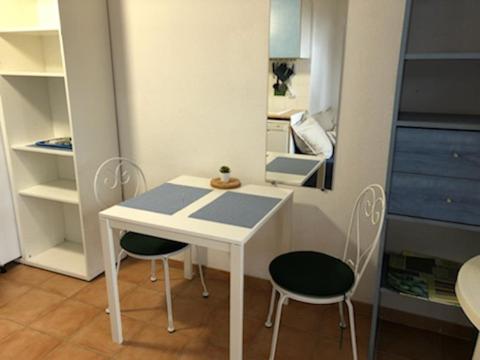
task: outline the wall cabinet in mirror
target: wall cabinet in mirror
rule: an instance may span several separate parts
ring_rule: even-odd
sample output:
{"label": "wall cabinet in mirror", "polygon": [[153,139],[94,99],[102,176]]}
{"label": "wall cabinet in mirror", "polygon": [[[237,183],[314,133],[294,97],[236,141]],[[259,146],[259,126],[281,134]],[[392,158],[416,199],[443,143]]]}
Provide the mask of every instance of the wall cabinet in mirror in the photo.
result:
{"label": "wall cabinet in mirror", "polygon": [[309,58],[311,50],[312,8],[312,0],[271,0],[271,7],[270,32],[270,58]]}

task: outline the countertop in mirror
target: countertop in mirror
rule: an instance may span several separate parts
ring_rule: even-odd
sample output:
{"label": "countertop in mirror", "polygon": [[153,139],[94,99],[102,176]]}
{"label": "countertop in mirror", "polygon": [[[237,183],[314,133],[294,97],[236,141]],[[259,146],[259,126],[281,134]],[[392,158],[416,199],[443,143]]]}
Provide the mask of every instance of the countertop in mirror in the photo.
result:
{"label": "countertop in mirror", "polygon": [[267,117],[269,118],[267,119],[284,120],[290,120],[291,116],[299,112],[303,112],[307,110],[301,109],[291,109],[289,110],[277,112],[268,112]]}

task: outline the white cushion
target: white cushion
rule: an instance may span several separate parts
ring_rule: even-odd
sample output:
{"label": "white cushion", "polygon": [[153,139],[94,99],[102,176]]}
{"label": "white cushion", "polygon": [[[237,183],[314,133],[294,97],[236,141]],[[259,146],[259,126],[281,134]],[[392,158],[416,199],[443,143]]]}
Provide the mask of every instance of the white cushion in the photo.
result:
{"label": "white cushion", "polygon": [[336,125],[335,112],[331,109],[333,108],[328,108],[328,109],[315,114],[311,115],[322,127],[325,131],[330,131],[335,129]]}
{"label": "white cushion", "polygon": [[326,133],[333,146],[337,145],[336,144],[336,130],[331,130],[333,131],[326,131]]}
{"label": "white cushion", "polygon": [[291,121],[291,125],[297,145],[304,154],[319,155],[324,155],[328,160],[333,154],[333,146],[324,130],[314,118],[310,117],[307,113],[303,113],[301,117],[297,116],[292,116]]}
{"label": "white cushion", "polygon": [[301,112],[298,112],[291,115],[290,119],[290,123],[292,127],[294,126],[303,120],[304,116],[306,116],[309,114],[305,111]]}

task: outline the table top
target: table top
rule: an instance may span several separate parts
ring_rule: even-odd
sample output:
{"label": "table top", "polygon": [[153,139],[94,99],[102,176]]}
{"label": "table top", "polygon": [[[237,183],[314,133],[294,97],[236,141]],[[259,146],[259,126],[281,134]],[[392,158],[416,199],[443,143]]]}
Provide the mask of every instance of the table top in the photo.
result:
{"label": "table top", "polygon": [[[266,159],[267,168],[266,173],[266,180],[270,182],[275,182],[299,186],[303,185],[321,166],[326,160],[325,156],[320,156],[297,154],[271,152],[267,152]],[[286,170],[278,171],[269,171],[267,166],[278,159],[283,159],[283,158],[301,162],[307,161],[311,162],[315,162],[315,164],[309,167],[308,171],[301,173],[302,167],[304,166],[299,166],[298,169],[294,170],[290,173]]]}
{"label": "table top", "polygon": [[210,179],[190,176],[180,176],[135,198],[109,208],[100,213],[101,218],[157,229],[182,233],[193,236],[208,237],[209,239],[238,244],[247,242],[253,235],[294,193],[290,190],[271,186],[249,185],[244,185],[238,189],[228,190],[215,189],[210,186]]}
{"label": "table top", "polygon": [[458,275],[456,286],[456,295],[463,310],[469,319],[475,326],[476,328],[480,330],[480,256],[476,256],[465,263],[461,268]]}

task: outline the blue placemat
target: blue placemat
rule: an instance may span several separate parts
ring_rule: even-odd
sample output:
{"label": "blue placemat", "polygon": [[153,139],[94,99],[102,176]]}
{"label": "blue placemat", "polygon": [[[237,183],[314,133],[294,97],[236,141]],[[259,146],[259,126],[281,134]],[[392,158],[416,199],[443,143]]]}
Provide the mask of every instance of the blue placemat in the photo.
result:
{"label": "blue placemat", "polygon": [[119,205],[121,206],[171,215],[184,208],[205,195],[211,192],[213,190],[195,187],[166,183],[155,188],[136,197],[123,202]]}
{"label": "blue placemat", "polygon": [[317,160],[298,159],[282,157],[278,157],[266,165],[266,170],[269,172],[274,172],[291,174],[298,175],[307,175],[314,167],[318,165],[319,161]]}
{"label": "blue placemat", "polygon": [[211,221],[226,224],[250,228],[254,227],[263,217],[281,201],[281,199],[234,192],[227,192],[209,204],[189,216],[193,218]]}

